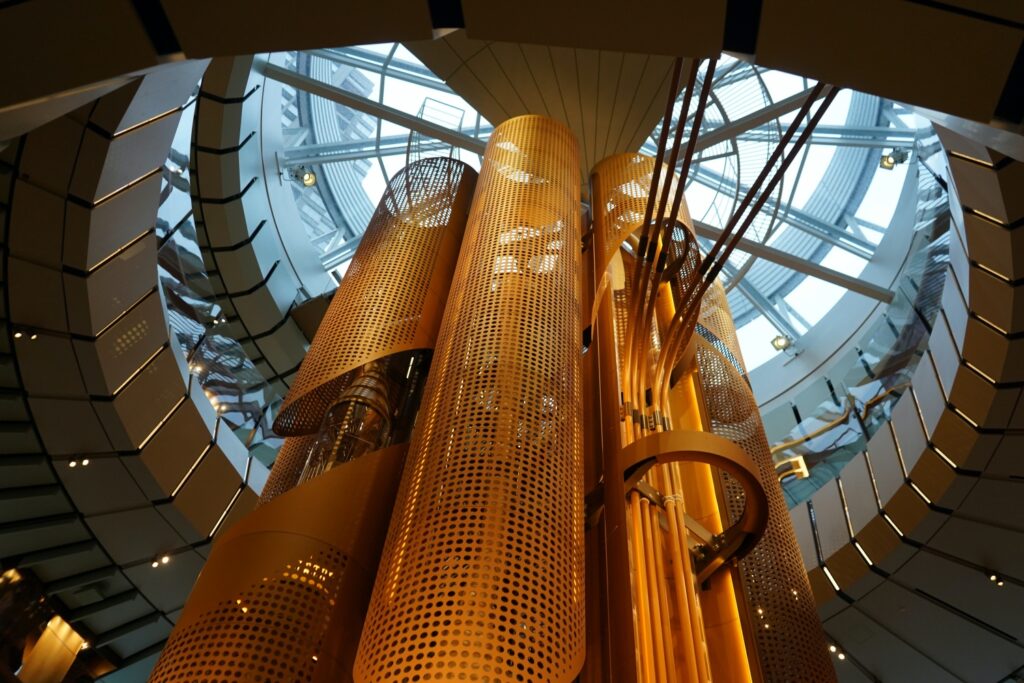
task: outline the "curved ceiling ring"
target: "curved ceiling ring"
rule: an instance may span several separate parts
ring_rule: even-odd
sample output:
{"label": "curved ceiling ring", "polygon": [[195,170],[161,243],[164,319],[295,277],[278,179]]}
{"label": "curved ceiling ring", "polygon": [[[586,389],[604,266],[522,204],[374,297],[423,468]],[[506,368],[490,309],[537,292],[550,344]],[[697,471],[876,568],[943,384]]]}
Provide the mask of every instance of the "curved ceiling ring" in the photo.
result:
{"label": "curved ceiling ring", "polygon": [[[188,371],[185,355],[169,335],[157,280],[155,223],[162,167],[184,105],[207,64],[193,61],[159,67],[84,108],[25,135],[16,160],[6,250],[8,332],[30,428],[37,436],[18,450],[43,454],[30,468],[4,469],[4,483],[58,481],[49,496],[15,516],[0,542],[4,563],[29,563],[39,577],[63,576],[62,583],[43,582],[56,606],[113,663],[129,668],[160,648],[203,563],[211,537],[253,508],[266,469],[249,461],[245,446],[230,429],[220,429],[218,416]],[[27,536],[15,527],[47,511],[73,510],[73,518],[40,526]]]}

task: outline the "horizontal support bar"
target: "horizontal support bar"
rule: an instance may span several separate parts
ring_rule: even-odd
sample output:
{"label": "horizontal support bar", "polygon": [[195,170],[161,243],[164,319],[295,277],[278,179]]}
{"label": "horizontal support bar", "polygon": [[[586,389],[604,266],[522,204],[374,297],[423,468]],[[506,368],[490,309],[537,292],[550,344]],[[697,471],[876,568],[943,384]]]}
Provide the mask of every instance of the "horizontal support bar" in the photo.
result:
{"label": "horizontal support bar", "polygon": [[[741,239],[736,248],[744,252],[818,279],[838,285],[848,290],[885,303],[890,303],[895,295],[891,290],[792,255],[777,249],[746,239]],[[699,236],[715,240],[722,234],[722,230],[704,223],[695,222],[695,231]]]}
{"label": "horizontal support bar", "polygon": [[319,81],[273,64],[264,64],[262,68],[265,76],[279,82],[398,125],[434,138],[477,154],[483,154],[486,145],[482,141],[433,123],[416,116]]}

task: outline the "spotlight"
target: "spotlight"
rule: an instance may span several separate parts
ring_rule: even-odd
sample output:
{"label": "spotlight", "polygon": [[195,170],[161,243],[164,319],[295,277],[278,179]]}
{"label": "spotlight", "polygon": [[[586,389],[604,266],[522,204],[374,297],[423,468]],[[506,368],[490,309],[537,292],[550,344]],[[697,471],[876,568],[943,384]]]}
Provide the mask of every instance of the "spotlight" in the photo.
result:
{"label": "spotlight", "polygon": [[834,645],[829,645],[829,648],[830,652],[834,653],[837,652],[837,647]]}
{"label": "spotlight", "polygon": [[793,340],[789,337],[785,335],[779,334],[771,340],[772,347],[777,351],[784,351],[788,349],[792,346]]}
{"label": "spotlight", "polygon": [[81,462],[82,466],[84,467],[88,466],[90,462],[89,459],[83,459]]}
{"label": "spotlight", "polygon": [[32,333],[30,337],[30,340],[35,340],[38,338],[38,334],[34,333]]}
{"label": "spotlight", "polygon": [[71,468],[76,468],[78,464],[77,460],[73,460],[69,461],[68,466]]}
{"label": "spotlight", "polygon": [[304,166],[298,166],[290,169],[289,174],[292,179],[300,183],[305,187],[313,187],[317,182],[317,177],[315,172],[310,167]]}
{"label": "spotlight", "polygon": [[19,339],[23,337],[24,336],[22,332],[18,331],[19,332],[15,332],[13,336],[15,339]]}
{"label": "spotlight", "polygon": [[891,152],[881,155],[879,167],[886,170],[891,170],[897,165],[906,162],[909,157],[908,151],[900,147],[896,147]]}
{"label": "spotlight", "polygon": [[838,652],[837,658],[841,661],[845,660],[846,656],[845,654],[840,652],[839,654]]}
{"label": "spotlight", "polygon": [[151,564],[151,567],[156,568],[157,568],[160,566],[158,561],[154,560]]}
{"label": "spotlight", "polygon": [[171,559],[169,555],[165,555],[161,557],[160,562],[165,565],[169,563]]}

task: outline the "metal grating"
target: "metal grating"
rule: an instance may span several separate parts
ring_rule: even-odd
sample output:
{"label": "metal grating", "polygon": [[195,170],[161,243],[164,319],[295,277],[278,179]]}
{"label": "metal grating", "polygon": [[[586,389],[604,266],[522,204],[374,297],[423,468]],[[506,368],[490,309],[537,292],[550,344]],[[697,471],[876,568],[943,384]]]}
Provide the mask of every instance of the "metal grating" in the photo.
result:
{"label": "metal grating", "polygon": [[[837,680],[788,512],[777,477],[758,409],[746,381],[717,345],[724,345],[735,360],[741,357],[725,292],[718,281],[705,294],[699,323],[720,343],[714,344],[698,336],[697,356],[701,386],[712,431],[735,442],[745,450],[757,466],[769,505],[769,523],[761,542],[738,564],[747,600],[755,617],[753,621],[758,654],[765,682],[824,683]],[[744,508],[742,487],[723,473],[722,478],[731,517],[736,520]]]}
{"label": "metal grating", "polygon": [[572,681],[585,655],[580,344],[580,238],[578,146],[568,128],[542,116],[512,118],[496,128],[489,142],[454,281],[356,662],[355,680],[367,683],[468,680],[491,681]]}
{"label": "metal grating", "polygon": [[368,226],[352,262],[337,291],[273,427],[277,433],[289,436],[315,432],[324,414],[348,384],[351,371],[371,361],[402,351],[433,347],[444,306],[445,298],[477,174],[464,163],[449,158],[429,158],[412,163],[393,177]]}

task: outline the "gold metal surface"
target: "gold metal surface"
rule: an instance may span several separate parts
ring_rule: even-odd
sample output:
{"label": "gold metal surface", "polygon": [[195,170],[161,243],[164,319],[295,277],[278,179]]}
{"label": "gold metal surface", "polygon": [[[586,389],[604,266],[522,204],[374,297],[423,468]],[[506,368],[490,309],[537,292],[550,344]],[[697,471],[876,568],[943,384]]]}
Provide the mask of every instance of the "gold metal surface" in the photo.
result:
{"label": "gold metal surface", "polygon": [[198,681],[349,681],[360,628],[407,447],[404,443],[346,463],[256,509],[219,538],[149,679],[153,683],[194,683]]}
{"label": "gold metal surface", "polygon": [[370,222],[348,270],[337,291],[273,426],[276,433],[288,436],[311,433],[319,427],[323,415],[347,386],[351,371],[371,361],[400,352],[434,346],[465,223],[477,173],[460,161],[437,157],[414,162],[393,177]]}
{"label": "gold metal surface", "polygon": [[363,683],[411,681],[572,681],[584,659],[583,479],[580,374],[580,238],[578,146],[569,130],[549,118],[528,116],[508,120],[494,130],[487,147],[459,261],[356,662],[355,679]]}
{"label": "gold metal surface", "polygon": [[59,616],[52,616],[42,633],[23,657],[22,666],[17,672],[17,680],[21,683],[60,683],[64,681],[76,657],[85,645],[85,640],[72,626]]}
{"label": "gold metal surface", "polygon": [[[699,431],[670,431],[653,433],[628,445],[623,449],[621,460],[625,481],[638,481],[652,465],[676,462],[697,462],[710,465],[728,474],[743,489],[744,507],[732,526],[723,532],[727,538],[731,530],[737,537],[737,547],[733,557],[741,558],[750,552],[764,533],[768,519],[768,501],[760,483],[755,464],[746,452],[734,442],[711,433]],[[699,577],[702,582],[705,577]]]}
{"label": "gold metal surface", "polygon": [[[700,322],[715,340],[698,339],[697,356],[700,390],[703,396],[711,431],[734,442],[742,448],[756,465],[768,500],[768,524],[760,543],[738,564],[747,602],[755,613],[754,632],[761,666],[765,681],[792,681],[798,683],[827,683],[836,679],[800,552],[777,477],[758,409],[744,376],[745,372],[726,295],[720,283],[715,283],[703,298]],[[722,477],[722,483],[729,514],[735,520],[743,513],[743,489],[734,479]]]}
{"label": "gold metal surface", "polygon": [[[591,179],[594,211],[594,240],[597,253],[596,276],[606,274],[618,255],[624,253],[626,274],[624,286],[613,287],[618,327],[621,390],[630,410],[649,404],[654,412],[665,413],[671,370],[684,358],[693,327],[693,320],[687,321],[666,337],[667,330],[659,330],[653,323],[653,307],[638,311],[631,283],[637,248],[643,246],[636,242],[636,231],[642,227],[648,196],[652,190],[656,159],[632,152],[609,157],[595,166]],[[667,217],[675,226],[666,243],[657,245],[663,262],[654,274],[657,279],[652,297],[673,296],[680,306],[685,306],[695,294],[699,277],[700,259],[686,202],[681,201],[677,215]],[[656,192],[675,194],[678,179],[664,165]],[[649,403],[645,398],[647,390],[652,390]],[[628,252],[621,251],[625,243],[629,246]]]}
{"label": "gold metal surface", "polygon": [[260,496],[260,505],[265,504],[277,496],[295,487],[298,483],[306,463],[309,452],[316,439],[316,434],[287,437],[279,450],[268,477]]}

